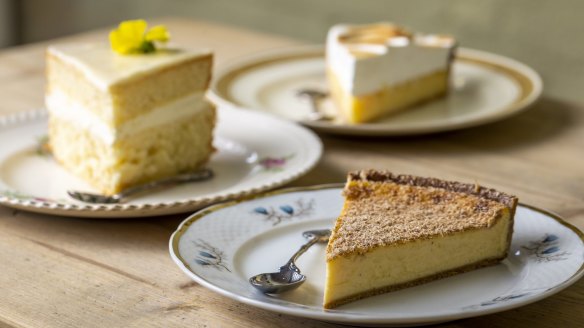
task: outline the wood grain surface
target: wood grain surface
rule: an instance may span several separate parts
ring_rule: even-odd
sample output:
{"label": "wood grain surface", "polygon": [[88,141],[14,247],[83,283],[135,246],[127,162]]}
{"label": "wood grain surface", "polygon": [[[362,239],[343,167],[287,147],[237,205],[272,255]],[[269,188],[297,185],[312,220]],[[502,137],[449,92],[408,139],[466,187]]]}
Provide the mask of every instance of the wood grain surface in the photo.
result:
{"label": "wood grain surface", "polygon": [[[0,206],[0,326],[15,327],[327,327],[336,325],[273,313],[235,302],[208,290],[193,282],[173,263],[168,254],[168,242],[170,235],[187,214],[141,219],[99,220],[69,218],[35,214]],[[584,229],[584,106],[546,97],[544,92],[544,97],[529,111],[501,122],[467,130],[421,137],[395,138],[355,138],[321,135],[325,148],[323,159],[315,169],[290,185],[299,186],[344,181],[347,171],[362,168],[381,168],[399,172],[479,183],[518,195],[522,202],[555,211],[580,229]],[[216,55],[216,66],[220,67],[234,58],[277,47],[297,45],[297,41],[208,22],[169,18],[158,20],[168,25],[175,43],[214,48]],[[584,327],[584,280],[558,294],[533,304],[501,313],[443,324],[442,327]],[[44,52],[48,42],[2,50],[0,56],[0,115],[42,107],[44,90]],[[106,29],[64,38],[52,42],[98,40],[106,37]]]}

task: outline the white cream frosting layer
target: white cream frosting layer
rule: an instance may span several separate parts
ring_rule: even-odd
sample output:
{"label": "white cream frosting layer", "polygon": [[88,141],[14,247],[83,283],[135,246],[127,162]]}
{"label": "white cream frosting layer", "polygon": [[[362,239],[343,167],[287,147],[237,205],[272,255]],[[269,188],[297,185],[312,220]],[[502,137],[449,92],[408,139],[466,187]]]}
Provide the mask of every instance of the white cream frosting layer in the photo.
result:
{"label": "white cream frosting layer", "polygon": [[[348,44],[340,41],[340,37],[356,29],[362,29],[368,25],[337,25],[332,27],[327,36],[326,53],[327,66],[336,76],[341,86],[346,92],[357,96],[374,92],[384,87],[403,83],[434,72],[447,69],[455,43],[451,38],[446,40],[430,35],[417,35],[410,39],[403,37],[389,38],[385,44],[372,44],[368,43],[354,44]],[[356,51],[369,54],[366,56],[355,56]]]}
{"label": "white cream frosting layer", "polygon": [[102,43],[94,43],[92,44],[63,44],[50,46],[48,49],[49,54],[56,56],[63,61],[75,66],[91,81],[102,90],[106,90],[111,86],[130,78],[138,77],[154,70],[164,69],[166,66],[171,65],[195,58],[211,54],[211,51],[205,49],[193,50],[168,48],[164,49],[160,49],[153,53],[147,54],[139,54],[121,55],[114,52],[109,45]]}
{"label": "white cream frosting layer", "polygon": [[211,106],[206,100],[203,91],[193,93],[166,104],[124,123],[117,128],[114,128],[104,122],[96,115],[81,104],[69,98],[65,93],[58,89],[54,89],[51,93],[46,96],[45,102],[50,115],[73,123],[81,128],[89,130],[95,137],[99,138],[105,143],[109,145],[114,144],[117,140],[134,134],[146,129],[166,124],[194,114]]}

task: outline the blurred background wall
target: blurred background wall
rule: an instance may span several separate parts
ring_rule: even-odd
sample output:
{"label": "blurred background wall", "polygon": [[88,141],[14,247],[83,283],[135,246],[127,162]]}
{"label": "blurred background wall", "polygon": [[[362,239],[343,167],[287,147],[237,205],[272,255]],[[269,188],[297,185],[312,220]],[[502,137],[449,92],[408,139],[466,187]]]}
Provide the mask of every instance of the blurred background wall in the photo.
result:
{"label": "blurred background wall", "polygon": [[120,21],[133,18],[149,18],[161,16],[176,16],[214,21],[271,33],[281,34],[314,43],[322,43],[329,27],[337,22],[362,23],[389,20],[419,31],[447,33],[455,35],[464,47],[481,49],[515,58],[535,68],[544,78],[546,84],[546,94],[576,101],[584,101],[584,92],[579,92],[584,86],[584,43],[582,37],[584,30],[584,1],[577,0],[360,0],[136,0],[0,0],[0,47],[44,40],[101,27],[112,27]]}
{"label": "blurred background wall", "polygon": [[21,15],[18,9],[17,2],[10,0],[0,0],[0,48],[20,43],[20,36],[19,31],[20,25],[18,21]]}

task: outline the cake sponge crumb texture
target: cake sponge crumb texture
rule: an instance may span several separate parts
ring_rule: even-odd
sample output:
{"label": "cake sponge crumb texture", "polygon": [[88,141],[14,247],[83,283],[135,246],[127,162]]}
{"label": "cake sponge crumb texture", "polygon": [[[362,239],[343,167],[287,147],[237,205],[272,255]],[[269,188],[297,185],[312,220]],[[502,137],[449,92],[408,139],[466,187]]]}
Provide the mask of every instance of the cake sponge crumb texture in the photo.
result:
{"label": "cake sponge crumb texture", "polygon": [[130,187],[159,179],[197,170],[206,164],[214,150],[212,145],[216,114],[214,106],[207,101],[204,95],[210,81],[212,64],[212,54],[206,50],[164,49],[151,54],[131,55],[118,55],[105,44],[68,44],[48,47],[47,56],[47,80],[46,103],[49,114],[49,145],[56,160],[69,171],[87,181],[103,194],[110,195]]}
{"label": "cake sponge crumb texture", "polygon": [[215,109],[209,103],[205,109],[189,117],[184,118],[178,123],[174,122],[144,130],[129,137],[119,140],[112,145],[107,144],[88,131],[69,121],[54,117],[50,118],[49,131],[50,146],[54,156],[67,170],[89,182],[105,194],[113,194],[131,186],[166,177],[197,170],[207,162],[212,153],[212,134],[215,121]]}

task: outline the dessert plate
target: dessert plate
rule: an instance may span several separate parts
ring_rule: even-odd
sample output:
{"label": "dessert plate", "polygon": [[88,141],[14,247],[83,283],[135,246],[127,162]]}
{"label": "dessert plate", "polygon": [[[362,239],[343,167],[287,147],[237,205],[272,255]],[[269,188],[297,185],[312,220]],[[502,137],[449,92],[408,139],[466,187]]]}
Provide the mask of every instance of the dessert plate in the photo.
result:
{"label": "dessert plate", "polygon": [[[267,112],[288,119],[300,122],[314,129],[331,133],[352,135],[389,136],[415,135],[447,131],[476,126],[500,120],[520,112],[536,101],[542,92],[542,81],[538,74],[530,67],[509,58],[481,51],[462,48],[458,50],[452,69],[452,89],[448,96],[419,105],[414,109],[395,114],[375,122],[363,124],[345,124],[337,118],[330,121],[310,121],[311,103],[305,98],[299,96],[298,92],[305,89],[323,91],[328,91],[325,75],[325,62],[323,48],[314,46],[276,51],[253,56],[225,68],[218,74],[211,87],[210,98],[218,104]],[[329,97],[321,102],[321,110],[331,116],[336,118],[336,111]]]}
{"label": "dessert plate", "polygon": [[50,214],[81,217],[138,217],[160,215],[191,211],[211,203],[248,195],[277,187],[299,177],[317,164],[322,152],[322,145],[318,137],[311,131],[291,122],[260,113],[221,108],[218,112],[218,122],[215,132],[214,144],[217,149],[208,166],[214,171],[215,177],[208,181],[180,185],[135,197],[125,204],[91,205],[76,201],[68,197],[66,190],[92,191],[92,188],[60,167],[42,146],[47,132],[47,116],[44,109],[0,118],[0,204],[25,210]]}
{"label": "dessert plate", "polygon": [[579,230],[565,222],[555,214],[526,205],[520,205],[517,210],[511,249],[508,257],[500,264],[395,292],[372,297],[341,306],[333,310],[323,310],[322,302],[325,273],[325,245],[314,245],[296,262],[308,280],[296,290],[277,296],[266,296],[248,284],[248,278],[258,273],[275,271],[305,241],[301,233],[306,230],[328,228],[332,226],[342,206],[341,185],[330,185],[276,191],[246,200],[215,205],[193,215],[184,221],[170,239],[170,254],[179,267],[192,279],[211,290],[240,302],[279,313],[345,324],[373,325],[422,325],[488,314],[519,307],[542,299],[560,291],[578,280],[584,273],[584,236]]}

